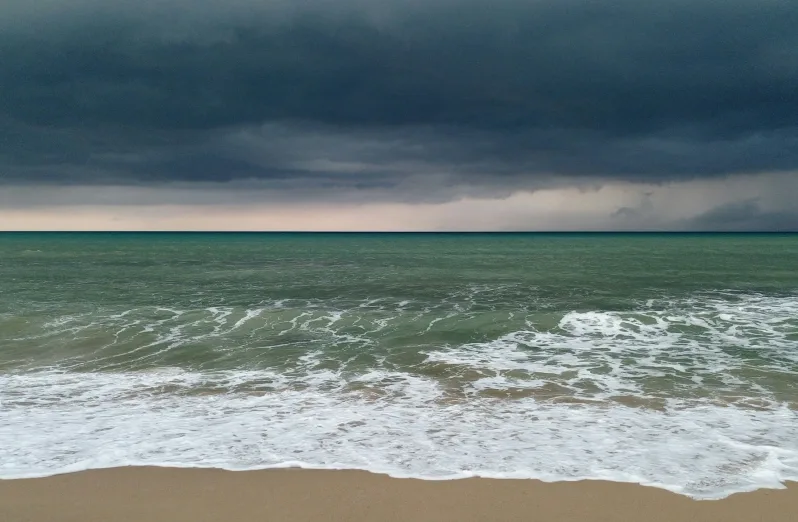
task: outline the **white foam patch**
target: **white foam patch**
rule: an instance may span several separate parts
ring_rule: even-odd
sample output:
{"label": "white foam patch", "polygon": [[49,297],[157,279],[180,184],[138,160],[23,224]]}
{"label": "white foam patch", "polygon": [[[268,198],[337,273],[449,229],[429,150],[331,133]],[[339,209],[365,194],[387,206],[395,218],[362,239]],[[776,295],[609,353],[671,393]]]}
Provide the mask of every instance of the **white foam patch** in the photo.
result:
{"label": "white foam patch", "polygon": [[[568,312],[554,329],[540,330],[532,323],[527,323],[528,329],[508,333],[492,341],[466,344],[427,351],[428,361],[471,368],[488,376],[475,382],[473,388],[484,391],[493,382],[499,390],[509,384],[533,388],[542,386],[541,381],[554,383],[570,390],[573,396],[592,399],[607,399],[620,396],[653,397],[687,397],[702,389],[703,383],[712,381],[712,392],[727,399],[736,396],[743,400],[752,396],[766,402],[783,400],[768,392],[768,380],[780,375],[783,380],[793,380],[798,374],[798,299],[748,296],[743,300],[734,303],[723,299],[698,299],[690,302],[680,301],[672,307],[651,301],[648,308],[630,312]],[[740,350],[750,350],[756,357],[740,356]]]}
{"label": "white foam patch", "polygon": [[298,379],[261,372],[194,373],[168,368],[162,371],[115,374],[40,373],[0,376],[0,478],[34,477],[92,468],[131,465],[185,466],[253,469],[299,465],[312,468],[361,469],[403,477],[442,479],[475,476],[502,478],[537,478],[545,481],[599,479],[646,484],[701,498],[720,498],[731,493],[764,487],[779,488],[784,480],[798,480],[798,414],[784,406],[764,410],[689,404],[672,400],[664,411],[606,405],[567,405],[542,402],[529,398],[514,400],[483,399],[449,400],[435,381],[403,374],[372,371],[356,380],[362,389],[350,391],[333,372]]}

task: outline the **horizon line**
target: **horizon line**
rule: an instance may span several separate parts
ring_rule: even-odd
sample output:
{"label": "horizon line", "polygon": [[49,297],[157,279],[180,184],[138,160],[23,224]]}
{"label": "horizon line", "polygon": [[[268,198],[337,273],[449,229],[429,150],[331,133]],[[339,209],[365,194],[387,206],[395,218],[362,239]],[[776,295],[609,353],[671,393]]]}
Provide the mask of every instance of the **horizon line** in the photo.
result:
{"label": "horizon line", "polygon": [[650,230],[576,230],[562,231],[550,230],[540,231],[530,230],[460,231],[438,230],[399,230],[395,231],[367,230],[341,231],[321,230],[265,230],[261,231],[245,230],[0,230],[0,234],[150,234],[453,234],[546,234],[550,235],[585,234],[599,235],[604,234],[625,234],[629,235],[654,234],[676,234],[689,235],[712,234],[798,234],[798,229],[794,230]]}

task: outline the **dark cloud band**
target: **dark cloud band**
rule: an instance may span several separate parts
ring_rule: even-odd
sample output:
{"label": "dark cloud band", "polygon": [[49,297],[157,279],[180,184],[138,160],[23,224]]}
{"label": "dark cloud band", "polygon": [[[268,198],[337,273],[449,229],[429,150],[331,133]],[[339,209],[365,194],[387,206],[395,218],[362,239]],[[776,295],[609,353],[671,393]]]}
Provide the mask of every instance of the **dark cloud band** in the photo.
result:
{"label": "dark cloud band", "polygon": [[0,7],[0,158],[5,182],[118,183],[149,184],[172,181],[225,181],[254,178],[279,181],[283,185],[348,190],[369,187],[407,189],[409,180],[424,175],[442,184],[424,191],[444,194],[449,186],[526,187],[563,177],[663,181],[746,172],[798,169],[798,3],[789,0],[667,1],[505,0],[495,3],[474,0],[301,2],[216,1],[70,2],[9,0]]}

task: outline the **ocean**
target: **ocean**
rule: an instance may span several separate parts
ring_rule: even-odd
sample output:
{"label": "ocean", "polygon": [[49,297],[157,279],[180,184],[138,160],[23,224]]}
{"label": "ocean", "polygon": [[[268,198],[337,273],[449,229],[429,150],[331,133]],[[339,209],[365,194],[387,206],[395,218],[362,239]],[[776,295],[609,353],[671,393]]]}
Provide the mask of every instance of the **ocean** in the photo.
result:
{"label": "ocean", "polygon": [[705,500],[798,480],[798,234],[374,234],[0,233],[0,478],[36,477],[100,467],[139,465],[249,469],[284,467],[361,469],[398,476],[438,480],[475,476],[563,481],[598,479],[647,484]]}

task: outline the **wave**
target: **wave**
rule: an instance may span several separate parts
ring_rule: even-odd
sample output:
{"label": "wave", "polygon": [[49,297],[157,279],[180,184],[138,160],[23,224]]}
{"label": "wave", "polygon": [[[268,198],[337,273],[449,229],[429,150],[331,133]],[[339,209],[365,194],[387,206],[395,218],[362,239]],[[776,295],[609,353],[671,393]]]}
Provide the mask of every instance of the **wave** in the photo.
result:
{"label": "wave", "polygon": [[[49,318],[35,335],[20,330],[5,342],[21,357],[30,346],[44,346],[38,358],[0,374],[0,478],[15,478],[48,475],[91,468],[136,465],[256,469],[291,466],[363,470],[433,480],[469,477],[532,478],[548,481],[594,479],[642,483],[698,498],[712,499],[798,479],[798,414],[795,381],[798,365],[798,300],[789,296],[735,295],[649,301],[629,310],[546,312],[420,306],[406,301],[368,300],[344,306],[317,303],[303,308],[284,302],[253,308],[219,307],[199,310],[141,309]],[[46,350],[61,342],[78,355],[53,359]]]}
{"label": "wave", "polygon": [[589,404],[547,402],[528,397],[509,400],[482,398],[452,400],[439,382],[405,373],[373,372],[331,389],[334,375],[315,375],[293,382],[290,376],[252,372],[195,373],[176,369],[116,374],[43,373],[2,376],[0,383],[4,390],[0,416],[0,478],[40,476],[92,468],[143,464],[251,469],[279,467],[301,463],[305,467],[366,470],[395,476],[438,479],[476,476],[498,478],[534,478],[548,481],[594,479],[641,483],[701,498],[720,498],[732,493],[764,487],[779,487],[785,480],[798,480],[798,413],[784,405],[758,409],[668,400],[662,409],[639,408],[607,403]]}

